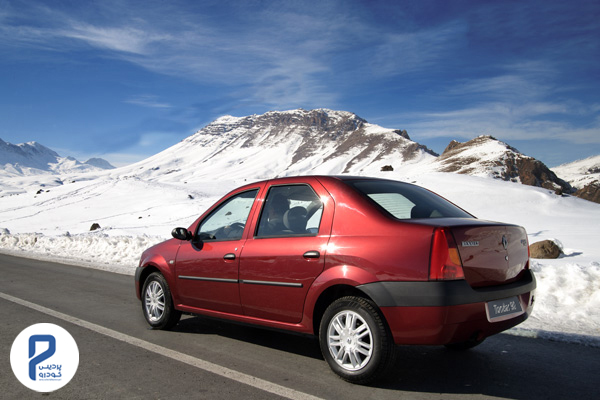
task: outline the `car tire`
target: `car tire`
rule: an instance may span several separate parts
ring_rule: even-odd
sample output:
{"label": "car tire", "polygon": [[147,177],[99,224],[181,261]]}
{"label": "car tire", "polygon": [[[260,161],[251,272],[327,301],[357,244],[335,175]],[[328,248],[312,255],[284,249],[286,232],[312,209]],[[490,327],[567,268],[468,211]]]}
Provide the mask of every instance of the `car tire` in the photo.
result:
{"label": "car tire", "polygon": [[181,317],[181,312],[175,309],[173,303],[172,296],[167,282],[163,275],[158,272],[154,272],[148,276],[143,286],[142,295],[142,305],[144,317],[150,326],[155,329],[168,330],[175,326],[179,321]]}
{"label": "car tire", "polygon": [[359,384],[367,384],[380,377],[393,365],[395,357],[395,347],[392,336],[385,322],[376,305],[371,301],[360,297],[348,296],[336,300],[327,308],[320,323],[319,338],[322,353],[332,370],[343,379],[349,382]]}

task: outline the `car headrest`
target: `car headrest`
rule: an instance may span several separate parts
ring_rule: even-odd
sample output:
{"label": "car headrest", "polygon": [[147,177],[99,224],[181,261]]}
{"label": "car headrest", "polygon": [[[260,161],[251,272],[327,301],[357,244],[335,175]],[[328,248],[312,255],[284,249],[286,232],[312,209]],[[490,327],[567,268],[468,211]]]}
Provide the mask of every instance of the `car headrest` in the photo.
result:
{"label": "car headrest", "polygon": [[283,222],[286,228],[296,233],[305,233],[307,221],[307,211],[304,207],[298,206],[292,208],[284,213]]}

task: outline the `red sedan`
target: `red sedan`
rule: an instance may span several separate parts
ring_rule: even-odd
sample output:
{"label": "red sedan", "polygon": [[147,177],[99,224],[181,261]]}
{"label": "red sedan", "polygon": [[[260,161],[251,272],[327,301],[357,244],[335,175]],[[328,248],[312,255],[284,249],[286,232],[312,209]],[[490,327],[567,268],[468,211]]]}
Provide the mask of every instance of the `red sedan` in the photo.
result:
{"label": "red sedan", "polygon": [[333,370],[344,379],[356,383],[368,383],[389,369],[393,362],[396,344],[443,345],[464,350],[479,344],[487,337],[519,324],[530,315],[534,301],[535,278],[529,267],[529,249],[525,230],[518,226],[480,220],[432,192],[414,185],[388,180],[360,177],[309,176],[282,178],[253,183],[232,191],[210,208],[188,228],[174,228],[173,238],[144,251],[135,275],[136,291],[148,324],[157,329],[169,329],[178,323],[182,312],[204,315],[310,334],[318,335],[323,355]]}

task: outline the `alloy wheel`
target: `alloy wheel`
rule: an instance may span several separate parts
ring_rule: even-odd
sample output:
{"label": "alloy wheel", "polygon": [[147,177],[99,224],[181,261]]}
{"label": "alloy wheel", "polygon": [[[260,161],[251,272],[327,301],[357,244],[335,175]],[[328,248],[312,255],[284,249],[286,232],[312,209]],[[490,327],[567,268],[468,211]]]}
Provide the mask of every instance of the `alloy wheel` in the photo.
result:
{"label": "alloy wheel", "polygon": [[359,370],[368,364],[373,354],[373,336],[370,327],[359,313],[349,310],[344,310],[335,315],[329,323],[327,332],[328,346],[330,352],[333,358],[338,365],[348,371],[355,371]]}
{"label": "alloy wheel", "polygon": [[153,281],[148,284],[145,294],[145,307],[148,318],[151,322],[155,322],[159,321],[162,317],[164,313],[165,307],[165,298],[164,291],[158,281]]}

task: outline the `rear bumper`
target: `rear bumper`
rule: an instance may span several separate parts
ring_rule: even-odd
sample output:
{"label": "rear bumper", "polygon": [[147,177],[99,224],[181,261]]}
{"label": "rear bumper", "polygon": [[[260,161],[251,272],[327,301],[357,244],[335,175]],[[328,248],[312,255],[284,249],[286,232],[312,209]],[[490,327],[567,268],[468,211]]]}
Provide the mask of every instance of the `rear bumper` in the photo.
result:
{"label": "rear bumper", "polygon": [[[414,282],[377,282],[357,287],[364,292],[379,306],[387,321],[397,344],[445,344],[483,338],[506,330],[524,321],[532,313],[536,283],[533,273],[528,270],[526,275],[520,281],[503,286],[473,289],[464,281]],[[494,322],[489,321],[486,312],[486,302],[507,298],[517,296],[524,312],[506,320]]]}

